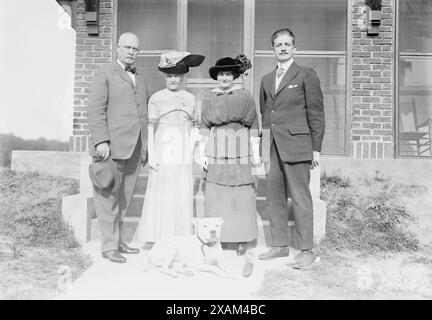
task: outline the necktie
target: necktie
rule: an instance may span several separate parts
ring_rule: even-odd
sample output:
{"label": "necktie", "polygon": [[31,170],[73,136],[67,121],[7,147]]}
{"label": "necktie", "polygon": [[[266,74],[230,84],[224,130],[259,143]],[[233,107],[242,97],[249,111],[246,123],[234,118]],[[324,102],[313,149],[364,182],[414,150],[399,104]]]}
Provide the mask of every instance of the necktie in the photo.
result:
{"label": "necktie", "polygon": [[125,65],[125,70],[126,72],[130,72],[134,74],[136,73],[136,67],[128,65],[126,67]]}
{"label": "necktie", "polygon": [[278,67],[277,73],[277,77],[279,78],[284,74],[285,68],[284,70],[281,66],[279,69]]}

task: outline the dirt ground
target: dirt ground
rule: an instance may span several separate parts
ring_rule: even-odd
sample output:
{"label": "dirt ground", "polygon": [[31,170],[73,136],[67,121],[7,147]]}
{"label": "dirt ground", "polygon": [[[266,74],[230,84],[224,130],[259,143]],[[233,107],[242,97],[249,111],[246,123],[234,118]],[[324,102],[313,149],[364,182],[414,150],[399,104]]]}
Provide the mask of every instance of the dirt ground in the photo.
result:
{"label": "dirt ground", "polygon": [[67,283],[76,279],[91,265],[90,258],[84,258],[83,254],[80,249],[69,249],[67,250],[55,248],[25,248],[20,252],[20,256],[15,258],[3,254],[0,260],[0,300],[28,300],[53,299],[59,294]]}
{"label": "dirt ground", "polygon": [[425,252],[411,255],[403,254],[389,254],[378,256],[370,256],[346,252],[342,252],[329,257],[322,257],[320,262],[305,270],[286,269],[269,271],[264,278],[262,289],[257,293],[256,298],[273,299],[432,299],[432,261]]}
{"label": "dirt ground", "polygon": [[[253,296],[257,299],[432,299],[432,193],[429,189],[429,193],[409,198],[405,202],[407,208],[415,219],[409,224],[409,230],[413,232],[419,241],[419,251],[391,252],[365,252],[349,250],[318,250],[320,260],[305,270],[295,270],[289,267],[278,268],[266,271],[261,287]],[[70,266],[71,277],[76,280],[91,263],[89,258],[85,257],[79,248],[60,247],[54,248],[47,246],[35,247],[27,244],[19,246],[12,242],[14,233],[5,228],[3,234],[9,234],[9,239],[0,239],[0,299],[53,299],[59,292],[60,279],[64,279],[61,268],[65,265]],[[19,185],[4,175],[0,188],[8,193],[2,193],[2,207],[0,217],[7,219],[12,211],[43,211],[38,205],[42,200],[59,197],[59,190],[65,187],[64,183],[51,178],[41,178],[26,175]],[[36,240],[48,244],[60,242],[57,238],[48,238],[38,234]],[[60,233],[61,239],[65,240],[65,233]],[[7,225],[4,220],[0,227]]]}
{"label": "dirt ground", "polygon": [[0,168],[0,300],[7,299],[51,299],[57,295],[65,281],[76,279],[92,264],[90,258],[84,255],[76,243],[72,233],[64,224],[61,215],[61,199],[64,195],[76,193],[79,185],[76,180],[36,173],[17,173],[10,170]]}
{"label": "dirt ground", "polygon": [[345,251],[328,252],[320,256],[320,261],[315,263],[306,270],[295,270],[288,267],[283,269],[267,271],[261,289],[255,296],[259,299],[388,299],[432,299],[432,195],[429,193],[409,200],[406,205],[416,219],[408,228],[416,234],[420,242],[418,252],[373,253]]}

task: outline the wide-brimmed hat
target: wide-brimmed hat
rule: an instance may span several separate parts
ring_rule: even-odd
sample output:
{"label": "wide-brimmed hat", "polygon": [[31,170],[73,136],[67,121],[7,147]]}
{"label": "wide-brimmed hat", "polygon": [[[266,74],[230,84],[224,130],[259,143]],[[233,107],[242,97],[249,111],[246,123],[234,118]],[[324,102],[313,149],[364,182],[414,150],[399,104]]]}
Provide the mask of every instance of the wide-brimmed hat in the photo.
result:
{"label": "wide-brimmed hat", "polygon": [[225,71],[229,71],[233,73],[234,79],[238,78],[242,74],[248,69],[252,67],[249,59],[243,54],[236,56],[236,58],[226,57],[217,60],[215,65],[209,69],[209,74],[212,79],[217,80],[217,76],[219,72]]}
{"label": "wide-brimmed hat", "polygon": [[200,65],[204,61],[205,57],[201,55],[195,54],[191,54],[190,52],[186,52],[172,51],[173,52],[163,53],[161,56],[160,63],[159,61],[158,69],[162,72],[170,74],[183,74],[188,72],[190,67],[196,67]]}
{"label": "wide-brimmed hat", "polygon": [[89,176],[92,183],[95,187],[102,190],[110,193],[114,193],[118,191],[121,182],[120,175],[115,165],[114,161],[110,158],[106,159],[108,160],[104,160],[93,162],[89,167]]}

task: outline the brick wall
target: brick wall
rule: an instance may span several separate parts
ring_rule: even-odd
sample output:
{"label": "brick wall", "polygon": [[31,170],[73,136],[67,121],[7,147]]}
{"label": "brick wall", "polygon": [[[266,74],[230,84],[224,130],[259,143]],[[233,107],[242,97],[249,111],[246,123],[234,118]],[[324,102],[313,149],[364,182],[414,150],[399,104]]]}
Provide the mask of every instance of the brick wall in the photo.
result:
{"label": "brick wall", "polygon": [[365,11],[365,0],[353,0],[352,23],[353,23],[352,44],[352,109],[351,144],[350,149],[351,157],[358,158],[394,158],[394,112],[393,107],[394,51],[394,0],[382,0],[382,20],[379,35],[375,36],[368,36],[364,23]]}
{"label": "brick wall", "polygon": [[[350,156],[354,158],[394,158],[394,94],[393,90],[394,68],[394,0],[382,0],[382,20],[379,36],[368,36],[366,29],[361,23],[365,16],[365,0],[352,0],[352,66],[351,131]],[[100,0],[99,29],[99,36],[88,36],[86,26],[84,0],[78,0],[76,16],[76,50],[73,127],[73,135],[70,140],[71,151],[86,151],[88,146],[87,103],[89,88],[95,69],[104,64],[111,63],[112,58],[113,34],[113,0]]]}
{"label": "brick wall", "polygon": [[88,137],[89,131],[87,121],[87,105],[89,89],[95,70],[105,64],[111,64],[113,43],[113,0],[100,0],[99,19],[99,36],[89,36],[87,32],[85,12],[85,5],[83,0],[78,0],[76,15],[76,50],[75,63],[74,86],[74,101],[73,124],[73,135],[70,139],[70,150],[77,152],[88,150]]}

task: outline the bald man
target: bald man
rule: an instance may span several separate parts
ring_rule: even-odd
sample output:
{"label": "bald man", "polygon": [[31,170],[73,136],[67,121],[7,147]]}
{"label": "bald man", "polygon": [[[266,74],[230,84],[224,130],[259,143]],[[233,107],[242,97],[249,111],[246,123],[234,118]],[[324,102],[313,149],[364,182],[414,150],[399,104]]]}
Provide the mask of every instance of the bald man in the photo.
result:
{"label": "bald man", "polygon": [[147,129],[148,119],[147,104],[149,97],[148,81],[138,72],[134,66],[139,49],[139,39],[135,34],[127,32],[121,35],[117,45],[117,59],[112,64],[97,70],[91,86],[88,108],[88,120],[92,144],[90,151],[94,161],[104,161],[111,157],[121,177],[119,190],[115,192],[108,192],[94,187],[94,203],[102,238],[102,256],[112,262],[123,263],[127,260],[122,254],[139,254],[139,249],[129,247],[122,239],[122,231],[123,221],[131,201],[141,165],[145,165],[147,149]]}

